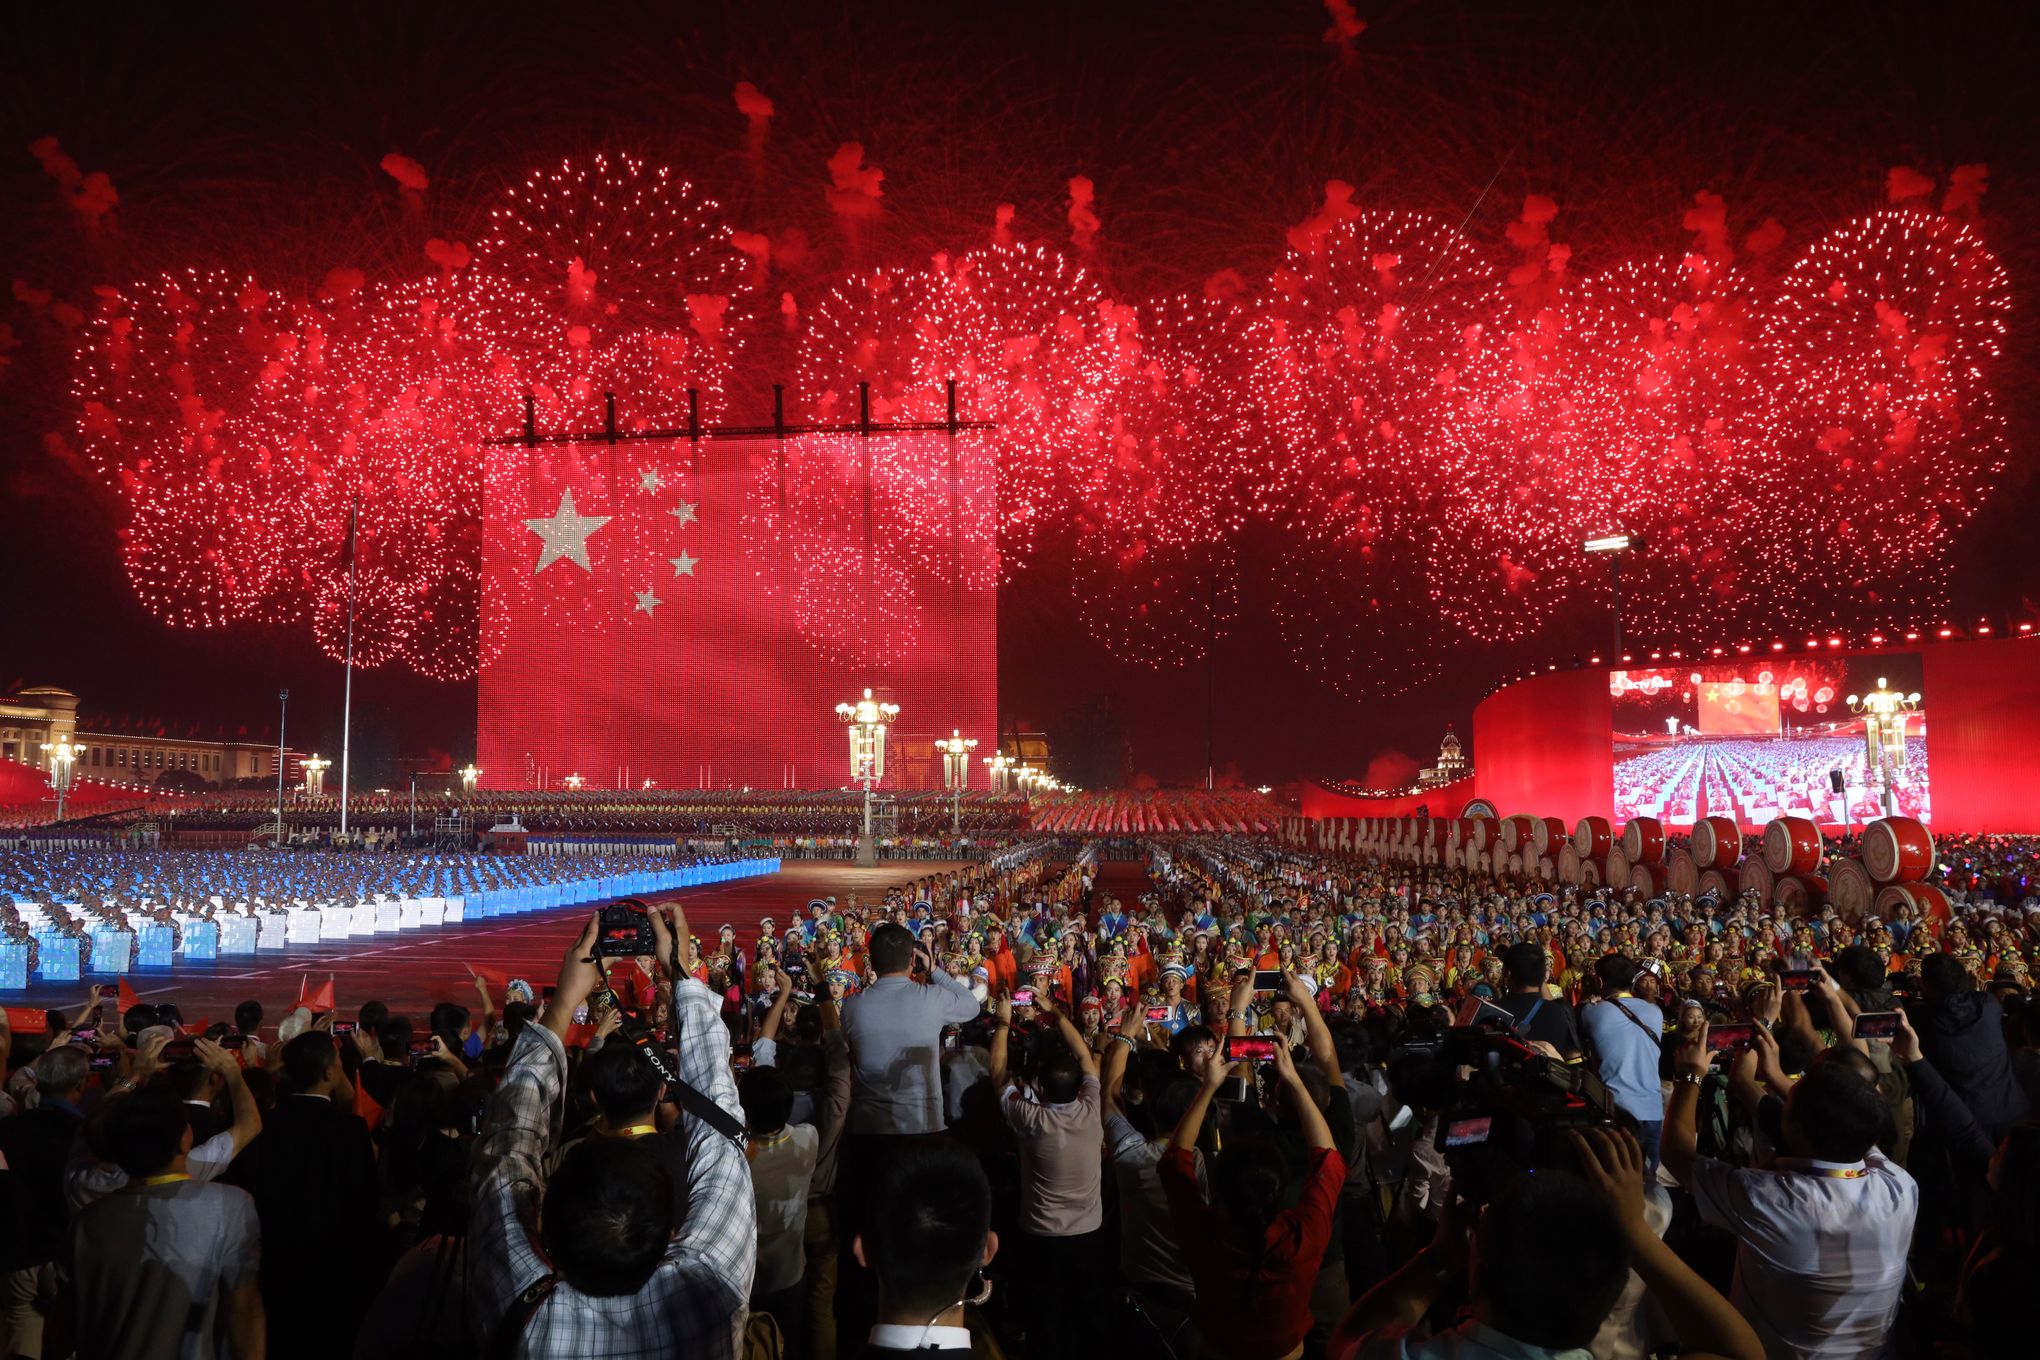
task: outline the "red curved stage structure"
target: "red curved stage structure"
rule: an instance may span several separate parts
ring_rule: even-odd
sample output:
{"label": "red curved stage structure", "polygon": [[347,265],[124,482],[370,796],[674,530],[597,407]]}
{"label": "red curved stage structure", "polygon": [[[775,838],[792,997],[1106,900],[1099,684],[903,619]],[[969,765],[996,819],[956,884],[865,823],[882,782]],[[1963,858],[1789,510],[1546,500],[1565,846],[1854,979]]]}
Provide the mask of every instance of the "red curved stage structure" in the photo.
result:
{"label": "red curved stage structure", "polygon": [[[1319,785],[1305,791],[1304,817],[1410,817],[1423,805],[1436,817],[1457,817],[1471,798],[1487,800],[1504,816],[1521,813],[1576,823],[1581,817],[1608,817],[1617,827],[1641,815],[1683,830],[1701,816],[1728,816],[1752,832],[1783,816],[1804,816],[1834,831],[1881,816],[1882,782],[1888,772],[1902,814],[1950,833],[2040,831],[2040,637],[1912,643],[1886,648],[1819,647],[1658,662],[1648,669],[1591,668],[1537,675],[1498,690],[1476,707],[1472,727],[1472,777],[1418,792],[1370,798]],[[1917,704],[1895,718],[1868,720],[1846,701],[1871,695],[1882,678],[1894,694],[1920,695]],[[1873,735],[1885,753],[1874,759]]]}

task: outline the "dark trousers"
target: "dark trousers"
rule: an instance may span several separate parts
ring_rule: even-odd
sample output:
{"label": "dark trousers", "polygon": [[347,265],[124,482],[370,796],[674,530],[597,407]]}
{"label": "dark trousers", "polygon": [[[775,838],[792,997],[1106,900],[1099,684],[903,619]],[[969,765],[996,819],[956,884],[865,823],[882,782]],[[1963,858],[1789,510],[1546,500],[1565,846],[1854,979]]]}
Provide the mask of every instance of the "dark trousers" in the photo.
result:
{"label": "dark trousers", "polygon": [[1014,1264],[1018,1297],[1017,1321],[1026,1338],[1025,1353],[1030,1356],[1074,1356],[1084,1353],[1094,1342],[1095,1330],[1108,1298],[1105,1289],[1108,1264],[1105,1253],[1106,1235],[1103,1228],[1073,1236],[1041,1236],[1023,1230],[1016,1235]]}

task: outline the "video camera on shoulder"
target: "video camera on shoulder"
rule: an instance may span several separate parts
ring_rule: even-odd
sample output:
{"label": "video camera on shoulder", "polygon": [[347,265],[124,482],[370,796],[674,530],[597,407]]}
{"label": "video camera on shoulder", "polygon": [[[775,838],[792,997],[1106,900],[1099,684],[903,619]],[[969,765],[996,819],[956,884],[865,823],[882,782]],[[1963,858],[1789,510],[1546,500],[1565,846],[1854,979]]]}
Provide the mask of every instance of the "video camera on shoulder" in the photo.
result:
{"label": "video camera on shoulder", "polygon": [[655,954],[656,946],[648,909],[633,899],[606,905],[601,911],[594,954],[598,958],[630,958]]}
{"label": "video camera on shoulder", "polygon": [[1448,1029],[1434,1046],[1405,1049],[1390,1077],[1409,1104],[1441,1111],[1435,1145],[1453,1172],[1455,1186],[1470,1203],[1484,1204],[1524,1173],[1540,1168],[1575,1167],[1568,1130],[1614,1126],[1617,1121],[1613,1094],[1592,1069],[1551,1058],[1500,1025],[1492,1022]]}

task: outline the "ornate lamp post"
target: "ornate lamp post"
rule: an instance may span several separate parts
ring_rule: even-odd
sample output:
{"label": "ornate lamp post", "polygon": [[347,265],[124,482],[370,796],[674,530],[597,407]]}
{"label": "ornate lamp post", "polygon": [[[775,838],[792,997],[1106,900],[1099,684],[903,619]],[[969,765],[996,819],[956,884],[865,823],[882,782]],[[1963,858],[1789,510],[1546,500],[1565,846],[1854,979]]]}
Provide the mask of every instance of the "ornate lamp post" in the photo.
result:
{"label": "ornate lamp post", "polygon": [[474,764],[470,763],[459,771],[462,787],[464,794],[471,795],[476,791],[479,776],[484,772]]}
{"label": "ornate lamp post", "polygon": [[960,831],[960,798],[968,783],[970,755],[980,743],[974,738],[962,738],[959,730],[953,729],[951,738],[935,740],[934,746],[944,757],[945,787],[952,791],[952,833]]}
{"label": "ornate lamp post", "polygon": [[322,758],[315,753],[301,763],[304,781],[304,792],[308,798],[322,797],[325,772],[332,765],[332,761]]}
{"label": "ornate lamp post", "polygon": [[1008,757],[1002,753],[984,757],[983,762],[987,768],[989,785],[992,791],[999,794],[1005,794],[1011,791],[1011,763]]}
{"label": "ornate lamp post", "polygon": [[50,781],[57,803],[56,820],[61,823],[65,818],[68,792],[74,781],[76,765],[87,748],[66,738],[54,743],[43,743],[41,748],[45,755]]}
{"label": "ornate lamp post", "polygon": [[1884,812],[1887,817],[1898,815],[1893,777],[1904,770],[1907,764],[1906,731],[1908,718],[1919,706],[1921,694],[1890,690],[1885,677],[1879,677],[1876,690],[1861,696],[1849,695],[1846,700],[1852,712],[1864,717],[1867,761],[1870,773],[1879,778]]}
{"label": "ornate lamp post", "polygon": [[862,832],[859,840],[857,862],[861,867],[876,867],[876,851],[872,828],[872,791],[884,776],[887,729],[897,720],[900,710],[898,704],[875,702],[871,688],[865,688],[859,701],[838,703],[835,713],[845,727],[849,738],[851,779],[863,786]]}

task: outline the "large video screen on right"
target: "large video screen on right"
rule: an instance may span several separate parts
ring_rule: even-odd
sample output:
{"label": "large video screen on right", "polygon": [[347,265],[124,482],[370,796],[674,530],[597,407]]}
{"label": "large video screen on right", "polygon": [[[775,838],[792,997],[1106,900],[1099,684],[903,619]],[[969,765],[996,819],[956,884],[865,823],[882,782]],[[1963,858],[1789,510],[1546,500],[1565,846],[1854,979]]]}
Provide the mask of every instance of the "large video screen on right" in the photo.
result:
{"label": "large video screen on right", "polygon": [[[1736,662],[1610,672],[1616,817],[1653,816],[1682,828],[1700,816],[1731,815],[1746,829],[1757,829],[1779,815],[1803,815],[1836,829],[1884,815],[1884,789],[1888,780],[1899,814],[1931,821],[1924,670],[1917,652],[1868,656],[1780,656]],[[1888,717],[1859,712],[1848,700],[1871,701],[1880,689],[1906,698]]]}

